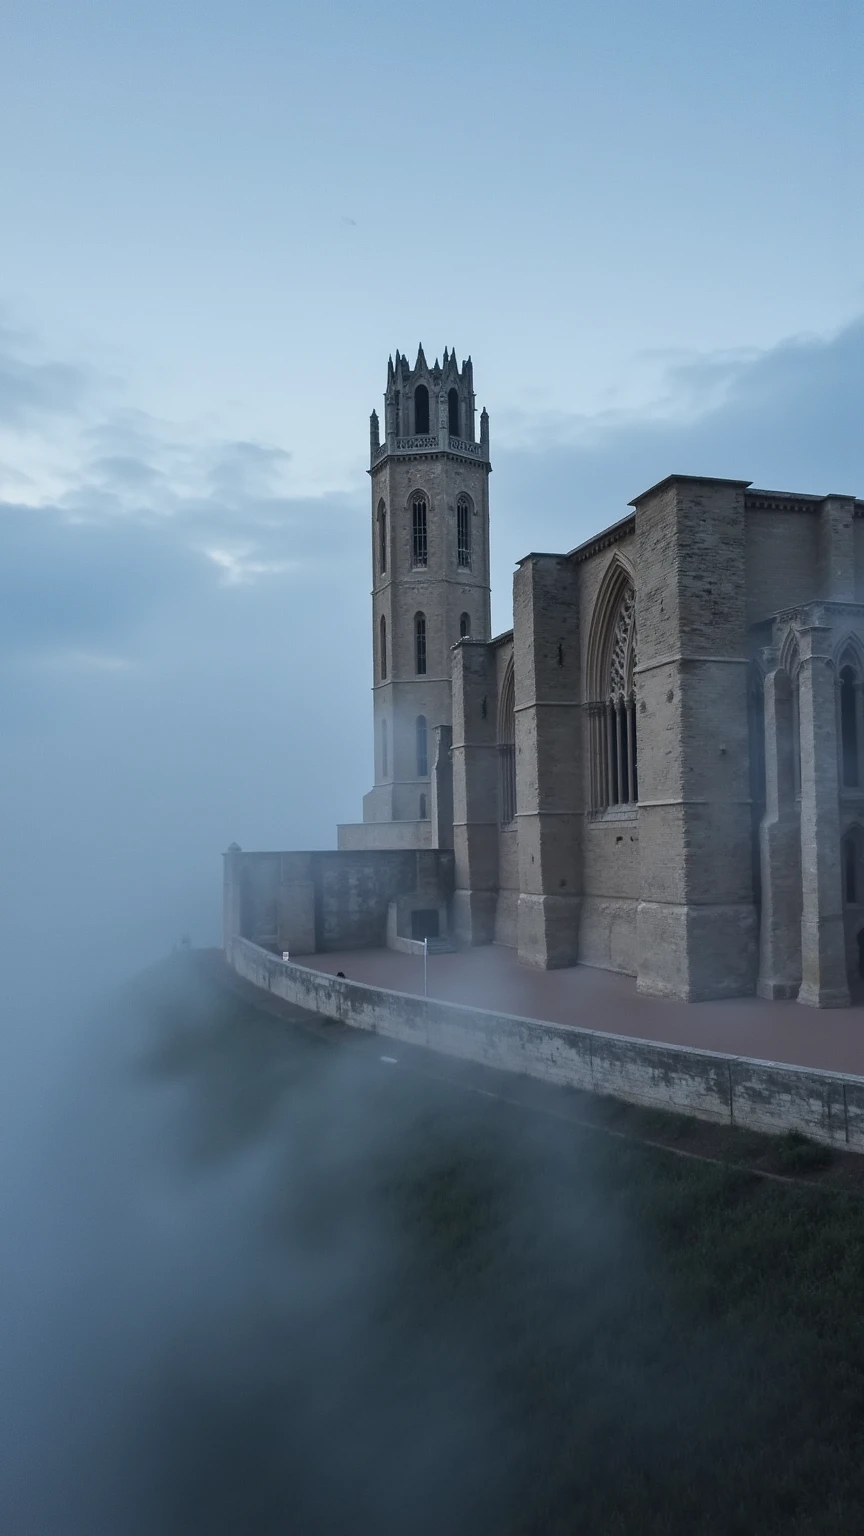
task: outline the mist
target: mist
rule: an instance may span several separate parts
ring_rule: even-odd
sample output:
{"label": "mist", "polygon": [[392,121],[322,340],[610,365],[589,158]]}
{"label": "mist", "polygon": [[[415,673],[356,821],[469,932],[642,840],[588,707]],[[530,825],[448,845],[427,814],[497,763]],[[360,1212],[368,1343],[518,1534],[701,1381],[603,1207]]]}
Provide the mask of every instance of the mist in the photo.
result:
{"label": "mist", "polygon": [[[760,1437],[783,1419],[795,1366],[780,1342],[742,1320],[715,1324],[701,1316],[629,1200],[626,1174],[603,1139],[460,1088],[416,1072],[400,1050],[396,1067],[382,1065],[375,1041],[334,1045],[274,1018],[237,1009],[202,970],[182,957],[104,1000],[75,1041],[61,1043],[38,1093],[42,1114],[33,1122],[24,1095],[3,1097],[4,1217],[0,1522],[7,1531],[163,1533],[410,1531],[556,1530],[555,1466],[570,1458],[572,1515],[592,1530],[611,1507],[649,1531],[671,1489],[694,1512],[729,1505],[727,1459],[745,1453],[745,1473],[758,1472]],[[754,1376],[763,1382],[757,1405],[740,1391]]]}
{"label": "mist", "polygon": [[[454,1109],[445,1092],[383,1076],[380,1063],[317,1047],[299,1069],[276,1024],[248,1017],[242,1040],[221,1021],[213,991],[170,954],[187,934],[196,950],[220,943],[221,853],[232,840],[247,848],[333,847],[337,821],[356,819],[371,776],[367,487],[311,495],[291,489],[291,444],[225,440],[104,404],[85,359],[31,355],[7,336],[1,395],[6,496],[0,505],[0,764],[3,871],[0,937],[3,990],[1,1362],[4,1394],[0,1524],[12,1533],[312,1531],[476,1531],[491,1512],[502,1521],[516,1482],[541,1475],[541,1459],[494,1368],[499,1339],[519,1324],[520,1256],[511,1254],[511,1289],[498,1306],[488,1285],[464,1305],[433,1290],[427,1259],[441,1233],[412,1231],[398,1192],[400,1168],[416,1183],[479,1151],[487,1185],[465,1199],[498,1202],[561,1289],[561,1337],[542,1348],[564,1351],[583,1373],[586,1510],[591,1469],[614,1481],[625,1463],[662,1479],[688,1456],[688,1475],[710,1478],[716,1419],[703,1426],[694,1406],[708,1390],[729,1444],[748,1430],[734,1387],[745,1361],[768,1359],[783,1378],[780,1346],[742,1331],[652,1336],[652,1299],[669,1291],[649,1236],[610,1193],[602,1155],[586,1146],[577,1187],[555,1183],[555,1150],[537,1127]],[[765,354],[675,363],[654,411],[575,418],[512,415],[491,438],[495,628],[508,627],[512,563],[531,548],[568,549],[624,512],[627,499],[671,470],[745,477],[780,489],[860,491],[864,323],[825,339],[793,340]],[[656,1364],[646,1377],[591,1351],[595,1327],[615,1316],[624,1342],[638,1326]],[[43,483],[33,474],[34,440],[55,454]]]}

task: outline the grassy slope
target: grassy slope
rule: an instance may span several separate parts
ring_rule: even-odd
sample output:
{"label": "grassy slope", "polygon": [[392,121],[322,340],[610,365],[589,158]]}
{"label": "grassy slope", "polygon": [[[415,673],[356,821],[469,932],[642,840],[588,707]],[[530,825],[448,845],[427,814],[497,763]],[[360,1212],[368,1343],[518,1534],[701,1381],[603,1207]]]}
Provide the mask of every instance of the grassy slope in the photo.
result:
{"label": "grassy slope", "polygon": [[379,1042],[335,1049],[178,972],[148,983],[146,1005],[155,1028],[146,1073],[184,1084],[183,1157],[190,1168],[229,1163],[257,1145],[268,1149],[261,1223],[285,1297],[253,1323],[261,1336],[249,1356],[267,1364],[240,1377],[212,1435],[220,1450],[214,1485],[204,1494],[177,1451],[161,1529],[261,1532],[470,1532],[796,1533],[864,1529],[864,1205],[859,1195],[771,1183],[739,1169],[700,1164],[381,1066]]}

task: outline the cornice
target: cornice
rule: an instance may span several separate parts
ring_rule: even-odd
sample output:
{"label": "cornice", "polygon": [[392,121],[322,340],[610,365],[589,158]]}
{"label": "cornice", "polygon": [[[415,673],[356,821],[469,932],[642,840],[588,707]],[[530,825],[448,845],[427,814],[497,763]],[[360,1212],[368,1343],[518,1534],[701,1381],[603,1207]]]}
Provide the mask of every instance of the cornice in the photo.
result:
{"label": "cornice", "polygon": [[629,513],[623,518],[600,533],[569,552],[565,558],[580,563],[627,537],[635,533],[636,517],[635,513]]}

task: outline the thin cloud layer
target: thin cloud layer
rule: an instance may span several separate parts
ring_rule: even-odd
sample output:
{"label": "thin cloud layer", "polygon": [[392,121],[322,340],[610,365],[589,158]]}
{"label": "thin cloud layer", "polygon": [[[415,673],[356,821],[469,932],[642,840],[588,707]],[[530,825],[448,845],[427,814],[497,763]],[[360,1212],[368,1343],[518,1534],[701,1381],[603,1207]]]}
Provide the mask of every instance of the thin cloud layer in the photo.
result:
{"label": "thin cloud layer", "polygon": [[24,430],[38,425],[45,419],[76,412],[82,404],[88,390],[88,373],[84,368],[67,363],[41,360],[33,337],[0,321],[0,425]]}
{"label": "thin cloud layer", "polygon": [[[220,851],[235,838],[243,847],[333,847],[336,821],[356,819],[372,777],[368,509],[365,476],[351,496],[300,496],[292,493],[290,445],[211,438],[129,406],[107,387],[92,387],[88,396],[67,392],[64,417],[43,411],[38,428],[50,455],[54,428],[72,431],[76,453],[49,497],[36,493],[26,452],[16,461],[8,432],[2,458],[28,482],[0,505],[0,766],[5,786],[1,830],[8,859],[4,929],[8,946],[26,958],[48,888],[63,919],[50,940],[66,963],[65,980],[111,962],[117,975],[165,949],[185,930],[200,944],[218,939]],[[827,340],[794,339],[768,353],[669,359],[665,387],[652,412],[573,419],[534,415],[493,423],[492,539],[495,624],[509,627],[512,562],[531,549],[568,549],[623,514],[630,497],[673,470],[747,478],[783,489],[864,491],[860,422],[864,403],[864,321]],[[29,375],[19,376],[17,412],[28,410]]]}
{"label": "thin cloud layer", "polygon": [[[493,539],[497,578],[505,587],[509,604],[509,571],[513,561],[532,549],[567,550],[625,514],[629,500],[673,471],[752,480],[756,485],[815,493],[833,491],[864,494],[864,319],[829,338],[794,338],[769,351],[670,359],[664,388],[653,409],[644,413],[607,412],[596,418],[525,414],[509,423],[510,446],[493,447]],[[499,608],[501,627],[509,622],[506,610]]]}

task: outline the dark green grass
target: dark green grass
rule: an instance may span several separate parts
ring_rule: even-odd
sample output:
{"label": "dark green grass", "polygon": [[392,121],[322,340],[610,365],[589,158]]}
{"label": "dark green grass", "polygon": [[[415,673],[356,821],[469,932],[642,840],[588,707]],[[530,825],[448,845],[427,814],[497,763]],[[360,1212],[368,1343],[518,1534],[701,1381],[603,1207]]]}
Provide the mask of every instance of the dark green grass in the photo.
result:
{"label": "dark green grass", "polygon": [[[272,1279],[267,1303],[237,1323],[246,1343],[228,1381],[168,1371],[154,1474],[163,1498],[160,1530],[261,1533],[390,1532],[601,1533],[794,1533],[864,1530],[864,1201],[854,1195],[769,1182],[739,1168],[701,1164],[381,1065],[398,1047],[372,1040],[333,1047],[204,983],[193,987],[177,973],[150,983],[146,1006],[154,1026],[145,1072],[185,1087],[176,1127],[178,1170],[189,1179],[264,1149],[259,1234]],[[786,1137],[776,1155],[790,1173],[820,1166],[821,1150]],[[187,1439],[190,1414],[200,1427],[201,1443]]]}

